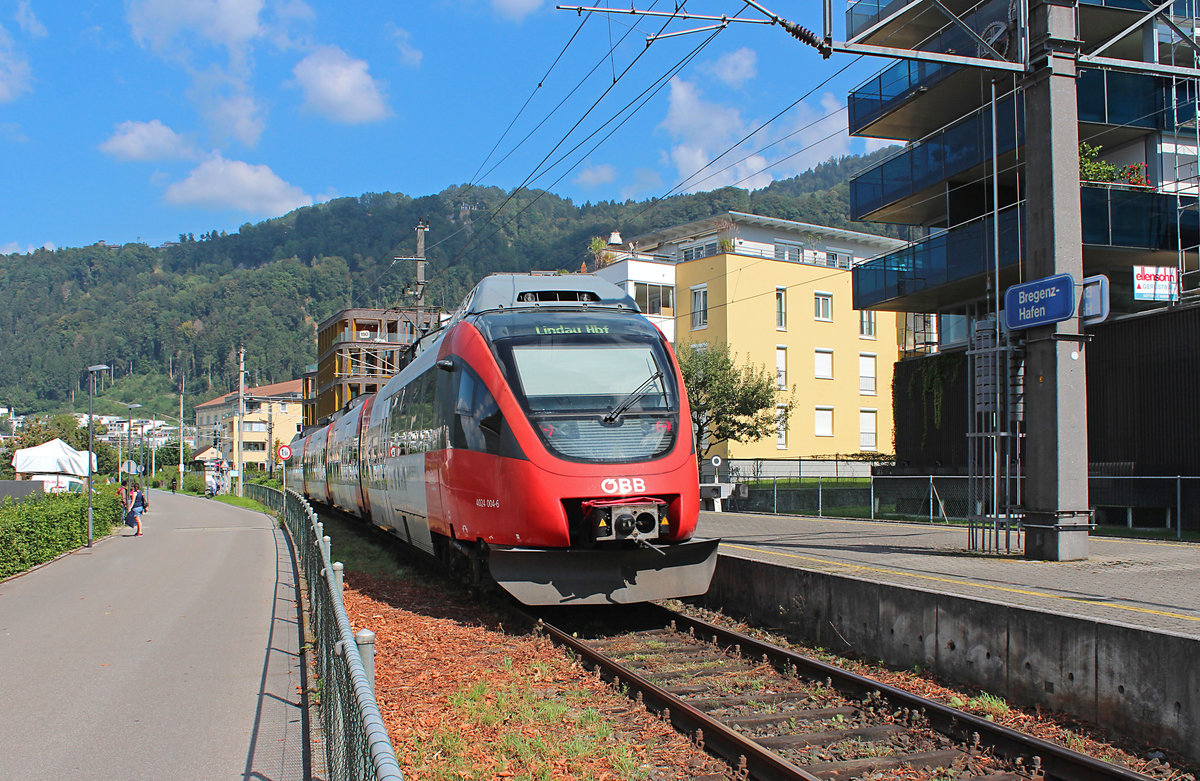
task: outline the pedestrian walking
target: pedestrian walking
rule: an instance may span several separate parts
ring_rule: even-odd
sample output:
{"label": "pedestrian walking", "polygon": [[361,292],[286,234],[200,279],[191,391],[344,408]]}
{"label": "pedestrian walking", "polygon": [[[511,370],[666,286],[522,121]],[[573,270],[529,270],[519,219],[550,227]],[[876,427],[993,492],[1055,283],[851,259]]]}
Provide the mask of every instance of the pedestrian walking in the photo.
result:
{"label": "pedestrian walking", "polygon": [[172,494],[176,494],[177,482],[177,478],[172,477],[170,487]]}
{"label": "pedestrian walking", "polygon": [[129,491],[128,497],[125,524],[137,530],[133,536],[142,536],[142,516],[147,508],[147,503],[140,484],[135,481]]}

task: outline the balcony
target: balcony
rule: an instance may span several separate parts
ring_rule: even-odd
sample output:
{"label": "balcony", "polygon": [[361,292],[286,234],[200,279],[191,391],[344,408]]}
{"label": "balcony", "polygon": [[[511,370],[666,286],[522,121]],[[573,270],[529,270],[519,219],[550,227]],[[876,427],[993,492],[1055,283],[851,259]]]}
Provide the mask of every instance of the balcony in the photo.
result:
{"label": "balcony", "polygon": [[[982,169],[992,158],[992,123],[990,107],[986,107],[851,178],[850,185],[851,217],[855,220],[867,219],[906,224],[927,224],[946,213],[945,198],[933,194],[944,190],[944,182],[991,173]],[[1004,169],[1008,164],[1003,156],[1024,143],[1023,115],[1015,113],[1013,97],[998,102],[997,121],[997,148],[1002,157],[1000,167]]]}
{"label": "balcony", "polygon": [[[895,311],[928,312],[985,295],[984,276],[994,268],[992,217],[988,215],[854,267],[852,274],[854,308]],[[1193,249],[1200,244],[1200,216],[1194,208],[1179,211],[1178,197],[1146,189],[1115,186],[1085,186],[1081,188],[1082,234],[1086,274],[1139,264],[1160,265],[1174,262],[1179,245]],[[1024,210],[1022,205],[1000,211],[1000,285],[1004,288],[1018,281],[1018,264],[1024,248]]]}
{"label": "balcony", "polygon": [[[991,108],[986,106],[954,124],[932,134],[851,179],[851,218],[908,224],[930,224],[946,211],[944,199],[935,195],[941,184],[988,175],[991,155]],[[1177,95],[1178,109],[1171,111],[1171,79],[1153,76],[1095,69],[1080,69],[1077,96],[1081,140],[1097,142],[1112,148],[1151,131],[1172,131],[1188,114],[1195,115],[1195,101],[1190,88]],[[1003,156],[1024,144],[1023,112],[1015,117],[1011,98],[999,103],[997,130],[1002,170],[1008,162]]]}
{"label": "balcony", "polygon": [[[983,104],[979,86],[980,69],[928,62],[898,61],[851,91],[848,97],[849,134],[901,140],[920,139]],[[1169,78],[1094,69],[1081,69],[1079,84],[1080,122],[1119,126],[1133,130],[1173,129]],[[1086,14],[1081,10],[1085,41],[1097,44],[1121,30],[1133,18],[1128,0],[1090,0]],[[919,45],[924,51],[979,55],[978,45],[957,27],[949,26],[926,42],[899,43],[893,34],[879,36],[890,46]],[[1007,3],[983,3],[962,15],[963,21],[976,30],[984,30],[989,24],[1006,21]],[[1124,42],[1108,55],[1136,59],[1141,58],[1141,47]],[[1194,95],[1180,96],[1180,117],[1189,110],[1195,119]],[[1107,134],[1106,146],[1121,143],[1135,133]],[[898,8],[924,8],[926,16],[935,13],[927,3],[896,3]],[[863,3],[880,2],[885,12],[893,9],[883,0],[861,0],[852,9]],[[1179,2],[1177,14],[1185,3]]]}
{"label": "balcony", "polygon": [[[895,311],[932,312],[943,306],[983,295],[982,279],[994,265],[992,219],[989,215],[910,245],[905,248],[859,265],[852,270],[853,304],[855,310],[872,308]],[[1025,235],[1023,208],[1014,206],[1000,212],[1000,264],[1003,284],[1015,283]]]}

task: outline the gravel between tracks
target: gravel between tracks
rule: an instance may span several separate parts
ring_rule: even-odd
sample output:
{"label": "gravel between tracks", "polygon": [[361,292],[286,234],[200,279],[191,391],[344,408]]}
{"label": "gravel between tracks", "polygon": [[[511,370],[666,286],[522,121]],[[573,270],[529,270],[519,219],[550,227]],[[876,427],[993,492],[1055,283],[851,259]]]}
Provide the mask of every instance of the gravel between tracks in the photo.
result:
{"label": "gravel between tracks", "polygon": [[705,754],[645,710],[617,693],[543,637],[504,631],[488,611],[446,596],[442,586],[348,574],[345,603],[352,626],[369,628],[376,633],[376,695],[407,781],[434,779],[694,779],[726,777],[727,766]]}

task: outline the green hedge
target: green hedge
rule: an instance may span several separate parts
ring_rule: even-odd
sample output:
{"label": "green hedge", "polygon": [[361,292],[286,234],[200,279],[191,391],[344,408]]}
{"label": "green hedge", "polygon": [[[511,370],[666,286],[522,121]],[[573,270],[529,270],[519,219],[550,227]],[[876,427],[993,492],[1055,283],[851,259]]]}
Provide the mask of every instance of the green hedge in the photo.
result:
{"label": "green hedge", "polygon": [[[8,577],[50,560],[65,552],[85,545],[87,541],[87,496],[82,493],[61,493],[29,498],[18,503],[7,497],[0,504],[0,579]],[[114,489],[100,486],[93,498],[93,538],[103,537],[123,521]]]}

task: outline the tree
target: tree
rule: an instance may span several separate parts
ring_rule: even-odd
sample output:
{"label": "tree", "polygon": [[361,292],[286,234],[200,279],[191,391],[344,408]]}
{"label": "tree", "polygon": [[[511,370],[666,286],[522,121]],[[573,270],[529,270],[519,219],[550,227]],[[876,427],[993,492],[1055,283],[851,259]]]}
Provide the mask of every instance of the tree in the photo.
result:
{"label": "tree", "polygon": [[687,391],[691,412],[693,432],[698,449],[705,455],[715,445],[728,440],[744,443],[763,438],[775,432],[781,420],[785,426],[794,402],[794,388],[785,402],[780,401],[775,374],[764,365],[755,366],[748,363],[739,367],[729,345],[724,343],[695,349],[683,346],[677,355]]}

